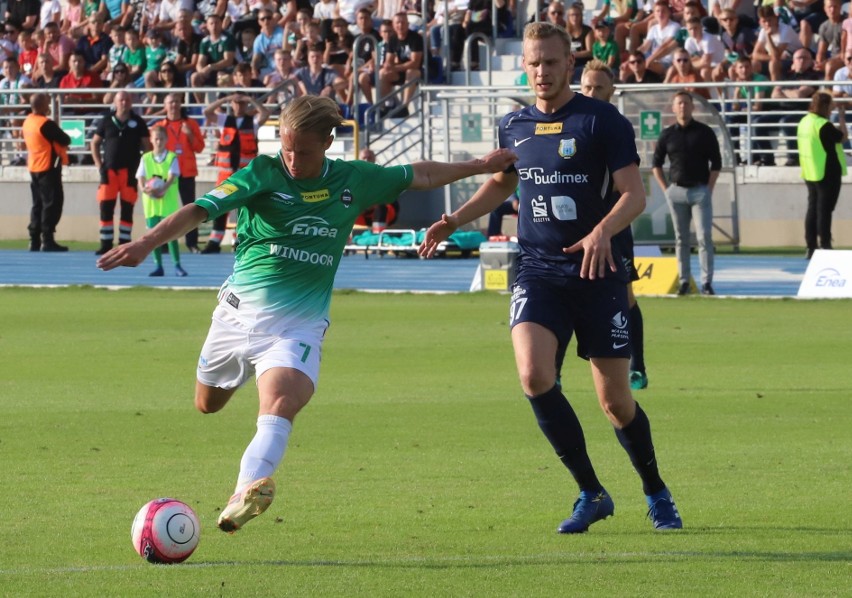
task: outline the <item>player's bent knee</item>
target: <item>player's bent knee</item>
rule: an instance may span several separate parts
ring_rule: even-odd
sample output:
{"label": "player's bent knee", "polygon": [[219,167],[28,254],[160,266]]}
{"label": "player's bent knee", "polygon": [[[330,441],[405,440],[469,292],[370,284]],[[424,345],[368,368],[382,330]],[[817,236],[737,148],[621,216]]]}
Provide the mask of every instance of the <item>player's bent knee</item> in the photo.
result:
{"label": "player's bent knee", "polygon": [[195,398],[195,406],[198,411],[204,414],[211,414],[220,411],[226,404],[236,389],[224,389],[212,387],[197,383]]}

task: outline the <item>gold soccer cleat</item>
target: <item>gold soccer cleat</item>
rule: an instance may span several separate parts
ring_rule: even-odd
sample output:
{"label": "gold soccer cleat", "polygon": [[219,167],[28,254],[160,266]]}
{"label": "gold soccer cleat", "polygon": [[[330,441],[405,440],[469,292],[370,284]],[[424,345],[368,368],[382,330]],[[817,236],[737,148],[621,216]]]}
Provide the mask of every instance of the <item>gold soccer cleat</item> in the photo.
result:
{"label": "gold soccer cleat", "polygon": [[272,503],[275,493],[275,483],[271,478],[265,477],[250,483],[244,490],[233,495],[219,517],[217,524],[222,531],[232,533],[240,529],[248,522],[265,511]]}

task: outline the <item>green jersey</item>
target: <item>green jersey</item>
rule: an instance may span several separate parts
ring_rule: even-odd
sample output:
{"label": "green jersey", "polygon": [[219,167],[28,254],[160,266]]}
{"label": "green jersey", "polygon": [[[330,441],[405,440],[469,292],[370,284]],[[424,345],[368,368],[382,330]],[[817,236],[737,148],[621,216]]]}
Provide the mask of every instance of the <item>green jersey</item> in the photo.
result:
{"label": "green jersey", "polygon": [[369,207],[394,201],[414,180],[411,165],[384,167],[361,161],[325,160],[321,176],[311,179],[293,179],[279,156],[261,155],[195,202],[207,211],[209,221],[232,210],[238,210],[237,229],[238,246],[233,273],[223,286],[220,297],[236,309],[236,314],[246,325],[259,330],[273,331],[283,323],[327,320],[334,278],[356,218]]}
{"label": "green jersey", "polygon": [[208,64],[212,64],[223,60],[226,52],[236,52],[236,43],[233,37],[228,32],[222,32],[218,40],[213,41],[209,35],[203,38],[200,44],[199,55],[207,56]]}
{"label": "green jersey", "polygon": [[166,47],[162,45],[156,48],[149,46],[145,46],[145,72],[156,71],[166,59],[167,51]]}

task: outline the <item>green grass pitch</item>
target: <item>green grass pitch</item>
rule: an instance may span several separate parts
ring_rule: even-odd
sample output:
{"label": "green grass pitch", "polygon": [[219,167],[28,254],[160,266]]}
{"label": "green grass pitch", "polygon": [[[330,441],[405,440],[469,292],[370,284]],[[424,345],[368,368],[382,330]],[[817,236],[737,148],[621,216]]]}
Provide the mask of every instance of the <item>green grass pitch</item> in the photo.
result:
{"label": "green grass pitch", "polygon": [[[575,357],[565,361],[566,393],[580,416],[599,476],[615,500],[616,516],[594,525],[588,534],[566,537],[554,533],[558,523],[570,513],[576,489],[540,432],[517,382],[507,329],[507,297],[487,294],[440,296],[336,293],[317,395],[297,419],[285,460],[276,477],[279,493],[269,511],[233,536],[218,532],[214,521],[231,492],[242,451],[253,435],[257,404],[253,383],[246,386],[220,414],[202,415],[193,409],[194,368],[216,294],[192,291],[5,288],[0,291],[0,452],[2,459],[0,567],[0,596],[849,596],[852,573],[852,366],[850,301],[643,299],[650,388],[635,394],[650,417],[663,476],[672,489],[686,525],[681,533],[652,532],[638,480],[594,398],[587,364]],[[201,545],[186,564],[151,566],[135,555],[129,539],[131,519],[145,501],[169,495],[193,505],[202,523]]]}

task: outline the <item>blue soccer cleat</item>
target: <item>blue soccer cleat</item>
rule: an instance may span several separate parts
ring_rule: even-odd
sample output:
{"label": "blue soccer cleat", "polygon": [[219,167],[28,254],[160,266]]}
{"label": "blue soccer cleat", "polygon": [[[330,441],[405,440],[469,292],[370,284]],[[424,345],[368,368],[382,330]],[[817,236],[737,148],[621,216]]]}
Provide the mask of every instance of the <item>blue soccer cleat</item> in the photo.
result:
{"label": "blue soccer cleat", "polygon": [[646,389],[648,386],[648,378],[645,372],[635,371],[631,371],[629,376],[629,380],[630,386],[632,390],[637,390]]}
{"label": "blue soccer cleat", "polygon": [[178,264],[179,265],[175,265],[175,272],[177,277],[184,277],[188,276],[188,273]]}
{"label": "blue soccer cleat", "polygon": [[648,517],[651,519],[656,530],[669,530],[682,529],[683,523],[672,497],[668,489],[665,487],[662,491],[650,496],[646,496],[646,500],[649,506]]}
{"label": "blue soccer cleat", "polygon": [[604,489],[597,493],[580,492],[580,496],[574,504],[572,516],[561,523],[557,531],[563,534],[583,533],[587,531],[590,525],[614,514],[614,503]]}

